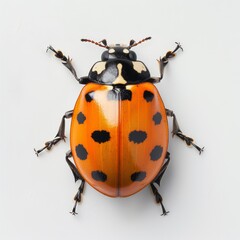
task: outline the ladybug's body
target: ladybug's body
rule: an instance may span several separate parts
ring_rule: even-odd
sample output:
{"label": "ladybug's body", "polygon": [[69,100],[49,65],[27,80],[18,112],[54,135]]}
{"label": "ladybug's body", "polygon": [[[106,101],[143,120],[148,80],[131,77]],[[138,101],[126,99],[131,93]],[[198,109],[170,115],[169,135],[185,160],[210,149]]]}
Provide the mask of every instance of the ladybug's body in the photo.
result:
{"label": "ladybug's body", "polygon": [[76,166],[82,176],[92,187],[106,195],[113,197],[125,197],[134,194],[152,182],[159,172],[166,156],[168,141],[168,127],[166,113],[163,103],[157,90],[152,83],[143,83],[135,85],[117,86],[109,86],[90,83],[83,88],[75,106],[72,118],[70,141],[71,141],[71,149]]}
{"label": "ladybug's body", "polygon": [[[81,179],[81,184],[75,197],[75,204],[71,214],[76,214],[76,206],[81,199],[85,181],[98,191],[110,197],[127,197],[150,185],[157,202],[162,205],[163,215],[167,214],[162,202],[162,198],[154,184],[159,184],[170,160],[170,155],[167,151],[168,147],[168,127],[167,116],[173,117],[173,129],[172,133],[194,147],[201,153],[202,149],[193,143],[193,139],[186,136],[181,132],[174,113],[165,108],[157,89],[152,83],[157,83],[162,79],[164,67],[168,64],[168,59],[174,57],[176,51],[182,47],[178,44],[174,51],[170,51],[162,58],[158,60],[160,68],[160,77],[152,78],[145,64],[137,59],[137,55],[129,49],[151,38],[147,38],[137,43],[131,39],[129,46],[122,46],[118,44],[108,47],[106,40],[99,42],[85,39],[81,41],[87,41],[108,49],[102,53],[101,60],[94,64],[87,77],[78,78],[70,59],[64,56],[61,51],[56,51],[52,46],[48,48],[57,54],[55,56],[63,60],[63,64],[68,68],[79,82],[86,85],[82,90],[75,105],[74,110],[66,112],[62,119],[58,132],[54,139],[45,143],[45,147],[36,151],[37,155],[45,149],[50,150],[55,144],[64,139],[65,119],[72,117],[70,136],[71,149],[66,155],[66,160],[72,171],[76,181]],[[74,159],[75,165],[69,160],[70,156]]]}

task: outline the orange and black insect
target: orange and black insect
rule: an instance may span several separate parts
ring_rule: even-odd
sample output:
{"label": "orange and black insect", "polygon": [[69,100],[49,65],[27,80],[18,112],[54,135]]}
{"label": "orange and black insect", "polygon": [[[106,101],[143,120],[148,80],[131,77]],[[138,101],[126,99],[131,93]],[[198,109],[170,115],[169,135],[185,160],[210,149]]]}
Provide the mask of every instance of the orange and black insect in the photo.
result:
{"label": "orange and black insect", "polygon": [[[137,59],[137,54],[130,49],[151,38],[150,37],[137,42],[131,40],[128,46],[117,44],[108,46],[106,39],[98,42],[82,38],[82,41],[90,42],[106,49],[102,54],[101,61],[96,62],[91,69],[87,77],[78,77],[69,57],[65,57],[61,51],[56,51],[51,45],[47,48],[54,52],[56,57],[62,60],[63,64],[70,70],[78,82],[85,85],[81,91],[73,110],[66,112],[63,117],[58,131],[53,140],[46,142],[43,148],[35,151],[37,155],[45,149],[49,150],[57,143],[65,138],[65,119],[72,118],[70,134],[70,140],[71,150],[66,153],[66,160],[72,171],[76,182],[80,179],[81,183],[74,199],[75,203],[71,213],[75,215],[77,203],[81,201],[81,196],[86,182],[101,193],[111,197],[127,197],[150,185],[157,203],[161,204],[163,215],[167,214],[160,194],[157,188],[156,184],[160,186],[161,179],[170,161],[170,155],[168,151],[168,138],[169,134],[167,116],[173,117],[173,134],[194,147],[201,153],[204,149],[197,146],[190,137],[185,136],[180,129],[173,111],[166,109],[159,93],[154,84],[160,82],[163,76],[163,71],[169,59],[174,57],[177,50],[182,49],[179,42],[173,51],[169,51],[164,57],[159,59],[160,77],[151,77],[147,66]],[[73,156],[74,164],[69,160]]]}

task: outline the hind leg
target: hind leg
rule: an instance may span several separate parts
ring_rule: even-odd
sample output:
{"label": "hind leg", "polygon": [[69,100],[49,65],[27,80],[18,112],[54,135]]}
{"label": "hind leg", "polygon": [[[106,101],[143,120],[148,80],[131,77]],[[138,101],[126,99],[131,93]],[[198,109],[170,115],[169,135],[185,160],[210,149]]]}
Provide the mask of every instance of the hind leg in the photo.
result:
{"label": "hind leg", "polygon": [[160,183],[163,176],[167,168],[170,161],[170,154],[168,151],[165,158],[166,160],[159,173],[156,177],[152,182],[150,185],[150,186],[155,197],[156,202],[161,205],[162,209],[162,215],[166,215],[170,212],[168,210],[167,212],[163,204],[163,199],[159,192],[154,184],[155,183],[160,186]]}
{"label": "hind leg", "polygon": [[69,150],[66,154],[66,161],[70,168],[74,176],[75,182],[79,180],[81,180],[81,183],[76,194],[74,198],[75,202],[74,206],[71,212],[69,212],[73,215],[75,215],[77,214],[76,210],[77,206],[77,204],[81,202],[81,196],[83,192],[85,183],[85,181],[80,174],[76,167],[69,159],[71,156],[72,158],[72,152],[70,151]]}

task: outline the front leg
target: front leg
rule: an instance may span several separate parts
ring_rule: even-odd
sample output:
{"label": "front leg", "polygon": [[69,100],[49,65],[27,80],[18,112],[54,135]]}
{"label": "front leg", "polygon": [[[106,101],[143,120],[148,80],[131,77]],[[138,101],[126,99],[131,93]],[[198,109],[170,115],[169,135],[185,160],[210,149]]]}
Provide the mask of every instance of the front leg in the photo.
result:
{"label": "front leg", "polygon": [[200,154],[203,152],[204,148],[205,147],[201,148],[199,146],[195,144],[193,139],[184,135],[180,129],[180,128],[175,115],[173,111],[168,109],[166,109],[167,116],[172,117],[173,117],[173,125],[172,136],[176,136],[175,135],[181,139],[181,140],[185,141],[188,146],[192,145],[194,147],[199,151],[199,155]]}
{"label": "front leg", "polygon": [[168,51],[164,57],[157,59],[159,66],[160,73],[160,77],[155,77],[151,78],[151,79],[153,83],[157,83],[160,82],[163,77],[164,73],[164,69],[167,64],[168,64],[168,60],[171,58],[175,57],[177,55],[175,54],[180,48],[183,52],[183,49],[180,44],[176,42],[177,46],[176,47],[173,51]]}
{"label": "front leg", "polygon": [[55,53],[55,57],[56,57],[62,60],[62,64],[69,69],[69,70],[73,75],[78,82],[82,84],[84,84],[88,81],[88,77],[84,77],[78,78],[75,68],[73,67],[71,61],[73,60],[68,57],[66,57],[61,51],[57,51],[50,45],[49,47],[48,45],[47,51],[50,50]]}
{"label": "front leg", "polygon": [[65,119],[68,119],[72,117],[73,111],[74,110],[69,110],[71,111],[66,112],[62,118],[58,131],[55,137],[51,140],[46,142],[44,147],[38,150],[34,149],[35,152],[37,156],[44,150],[46,149],[49,150],[60,141],[63,140],[65,140]]}

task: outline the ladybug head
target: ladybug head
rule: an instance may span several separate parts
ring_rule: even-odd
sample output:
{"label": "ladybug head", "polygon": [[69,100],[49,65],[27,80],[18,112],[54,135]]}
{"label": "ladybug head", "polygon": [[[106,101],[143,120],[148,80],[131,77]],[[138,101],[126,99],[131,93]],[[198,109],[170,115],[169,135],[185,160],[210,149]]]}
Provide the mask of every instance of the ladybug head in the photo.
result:
{"label": "ladybug head", "polygon": [[128,50],[130,49],[126,46],[120,45],[121,44],[118,44],[110,46],[108,50],[103,52],[101,58],[102,61],[106,61],[110,59],[125,59],[133,61],[136,61],[137,57],[136,53],[134,51]]}
{"label": "ladybug head", "polygon": [[132,61],[136,61],[137,60],[137,56],[135,52],[129,49],[136,46],[145,41],[151,39],[151,37],[148,37],[138,42],[136,42],[133,40],[131,40],[128,46],[119,44],[111,45],[107,46],[107,42],[105,39],[99,42],[96,42],[91,40],[85,39],[81,39],[81,41],[90,42],[99,46],[102,47],[106,48],[107,50],[102,53],[101,59],[102,61],[106,61],[112,59],[124,59]]}
{"label": "ladybug head", "polygon": [[90,42],[108,50],[103,52],[101,57],[101,61],[96,62],[92,67],[90,71],[88,76],[89,82],[95,82],[99,84],[113,85],[130,84],[135,84],[146,81],[150,78],[150,74],[147,68],[143,62],[137,60],[137,56],[135,52],[131,50],[131,48],[151,38],[149,37],[137,42],[131,40],[128,46],[119,44],[111,45],[107,45],[107,41],[105,40],[98,42],[86,39],[82,39],[81,41]]}

